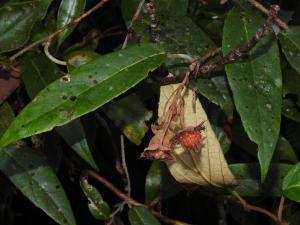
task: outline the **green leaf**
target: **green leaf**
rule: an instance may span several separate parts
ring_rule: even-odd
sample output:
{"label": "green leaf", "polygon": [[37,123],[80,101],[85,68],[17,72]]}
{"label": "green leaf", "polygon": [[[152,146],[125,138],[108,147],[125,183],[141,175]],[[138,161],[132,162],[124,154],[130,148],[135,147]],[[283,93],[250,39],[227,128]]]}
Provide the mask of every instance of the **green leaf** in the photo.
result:
{"label": "green leaf", "polygon": [[[33,99],[39,91],[46,87],[50,83],[60,77],[61,77],[62,73],[58,67],[47,58],[44,54],[40,53],[36,54],[32,53],[28,53],[23,57],[21,62],[22,74],[22,78],[24,82],[28,95]],[[95,169],[98,170],[98,168],[92,157],[85,135],[82,125],[80,120],[74,120],[68,124],[61,126],[56,129],[70,147],[83,159],[90,165]]]}
{"label": "green leaf", "polygon": [[68,54],[65,58],[65,59],[67,62],[68,71],[70,72],[74,69],[83,65],[94,59],[99,57],[101,55],[97,53],[92,51],[82,50],[78,50],[80,51],[74,51]]}
{"label": "green leaf", "polygon": [[92,156],[86,137],[82,123],[80,119],[75,119],[77,120],[72,121],[69,123],[62,126],[57,127],[56,130],[69,146],[86,162],[93,168],[98,171],[99,171],[99,169]]}
{"label": "green leaf", "polygon": [[156,196],[161,187],[162,183],[162,166],[161,162],[157,161],[153,161],[149,170],[146,177],[145,186],[145,201],[146,203],[150,203]]}
{"label": "green leaf", "polygon": [[109,218],[111,211],[109,205],[104,201],[103,200],[102,196],[98,190],[93,186],[89,184],[87,178],[82,178],[80,181],[80,185],[82,189],[88,200],[88,207],[90,211],[94,218],[101,220],[104,220]]}
{"label": "green leaf", "polygon": [[175,16],[184,16],[187,14],[187,10],[189,1],[187,0],[160,0],[156,7],[157,9],[157,13],[158,17],[163,18],[161,17],[167,18]]}
{"label": "green leaf", "polygon": [[[180,53],[187,54],[193,58],[203,55],[209,51],[214,49],[215,45],[205,32],[195,24],[193,22],[189,17],[171,17],[168,19],[162,20],[160,23],[160,30],[161,28],[160,37],[160,44],[164,47],[167,52],[174,53]],[[135,30],[139,35],[144,36],[144,40],[149,40],[148,27],[148,20],[141,20],[141,23],[136,23]],[[177,32],[183,30],[186,32]]]}
{"label": "green leaf", "polygon": [[49,216],[58,223],[61,224],[75,225],[76,223],[68,200],[60,183],[52,169],[48,166],[38,154],[38,153],[27,147],[20,147],[20,144],[15,146],[11,146],[1,149],[0,154],[0,169],[31,202],[39,208],[40,208]]}
{"label": "green leaf", "polygon": [[[170,3],[170,7],[173,8],[173,4],[177,2],[182,11],[183,8],[178,1],[161,1],[156,7],[158,11],[161,9],[164,13],[157,15],[159,21],[160,35],[160,43],[164,48],[168,52],[173,53],[177,53],[186,54],[193,58],[198,57],[203,55],[209,51],[215,48],[215,44],[203,30],[193,22],[191,18],[184,16],[186,14],[182,13],[176,14],[181,10],[173,11],[164,10]],[[141,12],[141,18],[133,24],[133,29],[140,38],[142,42],[146,42],[151,40],[149,29],[149,20],[148,16],[145,12]],[[187,61],[180,59],[172,59],[167,63],[171,64],[183,62]],[[168,16],[167,11],[172,13],[172,15]],[[176,75],[179,74],[172,72]],[[179,31],[185,31],[183,32],[177,32]]]}
{"label": "green leaf", "polygon": [[[281,112],[281,102],[282,85],[280,64],[278,47],[273,33],[269,35],[261,40],[257,46],[248,53],[248,59],[242,60],[225,66],[226,71],[229,84],[233,93],[234,100],[237,110],[240,115],[244,128],[251,140],[258,144],[258,157],[261,167],[261,179],[264,180],[267,174],[269,165],[271,161],[278,137],[280,128]],[[233,8],[226,16],[223,34],[223,43],[222,45],[223,53],[226,54],[237,47],[250,41],[258,28],[264,21],[260,16],[248,11],[242,12],[238,8]]]}
{"label": "green leaf", "polygon": [[14,113],[9,103],[5,102],[1,104],[0,109],[0,129],[3,130],[9,127],[9,126],[14,119],[15,118]]}
{"label": "green leaf", "polygon": [[274,164],[276,163],[270,165],[270,169],[267,177],[266,178],[264,183],[261,183],[260,178],[259,164],[255,163],[250,163],[248,164],[232,164],[228,166],[234,175],[238,183],[235,189],[240,195],[252,197],[261,196],[265,197],[268,196],[276,197],[281,196],[282,192],[281,190],[282,182],[283,178],[287,172],[292,166],[288,164]]}
{"label": "green leaf", "polygon": [[291,168],[290,169],[284,178],[282,188],[284,196],[285,196],[290,199],[295,201],[300,202],[300,163],[298,163]]}
{"label": "green leaf", "polygon": [[[187,13],[188,4],[188,0],[160,0],[160,1],[156,6],[156,16],[158,16],[160,21],[162,17],[166,18],[174,16],[185,16]],[[127,22],[131,21],[133,17],[140,2],[139,0],[122,0],[121,7],[123,17],[126,22]],[[143,12],[141,12],[142,16],[143,17]],[[147,18],[146,15],[144,18]]]}
{"label": "green leaf", "polygon": [[231,141],[227,138],[226,134],[222,128],[214,125],[212,123],[212,128],[221,146],[223,153],[224,154],[226,154],[229,150],[231,145]]}
{"label": "green leaf", "polygon": [[17,140],[50,130],[55,126],[63,125],[81,116],[98,108],[126,91],[137,84],[147,76],[148,72],[156,68],[164,62],[165,58],[165,53],[154,44],[147,44],[139,46],[135,46],[113,53],[102,56],[72,71],[70,75],[67,75],[54,82],[41,91],[31,103],[26,106],[13,122],[0,140],[0,146],[4,146]]}
{"label": "green leaf", "polygon": [[49,7],[53,0],[35,0],[34,3],[35,8],[37,12],[37,18],[40,20],[42,20],[46,15]]}
{"label": "green leaf", "polygon": [[121,3],[121,9],[123,17],[126,22],[130,22],[132,19],[135,13],[140,1],[138,0],[122,0]]}
{"label": "green leaf", "polygon": [[[215,44],[213,42],[209,37],[200,27],[193,23],[192,19],[186,16],[170,16],[159,20],[160,36],[160,43],[166,52],[173,54],[179,53],[188,55],[191,58],[195,58],[203,55],[215,48]],[[142,42],[148,42],[151,38],[149,31],[149,26],[150,26],[148,17],[144,16],[138,21],[134,23],[133,29],[140,38]],[[176,58],[168,58],[166,62],[166,66],[171,66],[175,64],[186,63],[186,59]],[[178,68],[170,68],[168,71],[175,75],[180,75],[185,73],[188,67],[180,67]],[[177,32],[179,31],[185,31],[183,32]]]}
{"label": "green leaf", "polygon": [[299,106],[294,103],[291,99],[284,99],[283,101],[282,110],[282,114],[286,117],[292,120],[296,121],[300,123],[300,110]]}
{"label": "green leaf", "polygon": [[277,144],[276,149],[274,153],[274,159],[285,160],[295,163],[298,161],[298,158],[295,152],[295,151],[287,139],[282,136],[280,136],[278,141]]}
{"label": "green leaf", "polygon": [[278,36],[280,41],[283,52],[291,65],[299,74],[300,72],[300,26],[291,26],[285,31],[281,31]]}
{"label": "green leaf", "polygon": [[285,69],[283,72],[283,96],[285,96],[288,94],[292,94],[296,95],[300,100],[300,76],[295,70],[291,69]]}
{"label": "green leaf", "polygon": [[204,96],[209,100],[214,103],[218,105],[223,109],[226,114],[228,119],[232,121],[234,107],[233,102],[227,82],[225,77],[223,76],[218,76],[213,78],[205,79],[199,79],[197,82],[197,92],[198,92]]}
{"label": "green leaf", "polygon": [[21,58],[22,79],[25,85],[25,88],[30,98],[33,99],[37,94],[37,93],[43,89],[51,83],[63,75],[63,72],[42,53],[28,53]]}
{"label": "green leaf", "polygon": [[140,145],[145,134],[148,130],[148,126],[146,126],[145,121],[149,120],[152,116],[152,112],[147,109],[140,99],[136,94],[130,94],[132,95],[122,97],[122,98],[115,101],[109,103],[104,106],[103,109],[105,113],[116,125],[122,129],[122,131],[129,140],[137,145]]}
{"label": "green leaf", "polygon": [[[58,11],[57,22],[57,29],[58,29],[73,21],[76,18],[81,15],[84,11],[86,1],[84,0],[62,0]],[[71,26],[71,27],[62,32],[58,35],[58,41],[60,45],[72,32],[75,28],[75,26]]]}
{"label": "green leaf", "polygon": [[32,3],[28,2],[22,3],[16,3],[6,4],[0,8],[0,53],[14,50],[21,47],[26,43],[29,38],[30,32],[36,20],[36,11],[32,8]]}
{"label": "green leaf", "polygon": [[181,189],[180,185],[178,184],[170,173],[166,166],[163,162],[157,161],[153,161],[148,171],[145,182],[145,202],[147,203],[151,203],[151,201],[155,198],[159,191],[161,194],[163,199],[168,198],[179,192]]}
{"label": "green leaf", "polygon": [[143,207],[132,207],[134,208],[130,208],[128,213],[128,217],[131,225],[160,225],[160,223],[151,213],[147,208]]}

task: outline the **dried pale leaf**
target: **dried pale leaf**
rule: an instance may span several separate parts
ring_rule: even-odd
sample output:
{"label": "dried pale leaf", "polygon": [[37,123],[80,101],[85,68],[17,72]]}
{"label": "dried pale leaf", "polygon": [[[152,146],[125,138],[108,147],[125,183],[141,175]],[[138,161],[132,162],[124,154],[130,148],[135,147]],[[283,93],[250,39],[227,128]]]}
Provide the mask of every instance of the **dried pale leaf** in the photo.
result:
{"label": "dried pale leaf", "polygon": [[[200,185],[229,186],[236,183],[236,181],[230,170],[222,152],[220,144],[217,139],[208,120],[207,116],[199,101],[194,102],[193,99],[194,98],[192,90],[186,90],[184,97],[184,120],[186,127],[195,127],[204,121],[205,130],[202,133],[204,138],[203,143],[204,144],[201,150],[196,152],[187,150],[180,145],[175,145],[172,150],[176,160],[167,162],[168,168],[177,181],[181,183],[190,183]],[[168,85],[162,87],[160,92],[159,113],[159,117],[163,116],[164,111],[170,103],[170,99],[179,85]]]}

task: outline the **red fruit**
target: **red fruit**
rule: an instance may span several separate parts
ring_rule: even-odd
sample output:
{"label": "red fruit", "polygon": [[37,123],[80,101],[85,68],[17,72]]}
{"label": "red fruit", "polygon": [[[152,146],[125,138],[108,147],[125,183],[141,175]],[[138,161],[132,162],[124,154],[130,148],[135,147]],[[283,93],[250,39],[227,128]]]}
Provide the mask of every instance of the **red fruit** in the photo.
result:
{"label": "red fruit", "polygon": [[180,144],[185,148],[190,150],[197,151],[201,150],[203,137],[202,136],[201,131],[205,129],[206,128],[202,125],[204,124],[202,122],[201,124],[193,128],[189,128],[184,130],[180,132],[174,137],[175,143],[179,143]]}

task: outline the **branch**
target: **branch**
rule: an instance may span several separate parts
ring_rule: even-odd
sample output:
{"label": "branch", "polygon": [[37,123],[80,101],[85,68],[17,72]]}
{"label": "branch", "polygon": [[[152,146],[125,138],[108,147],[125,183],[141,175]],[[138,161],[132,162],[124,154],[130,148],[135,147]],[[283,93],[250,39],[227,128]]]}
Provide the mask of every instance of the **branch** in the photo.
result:
{"label": "branch", "polygon": [[232,191],[232,194],[239,202],[244,208],[246,210],[251,211],[255,211],[263,214],[269,217],[274,221],[278,223],[280,225],[278,222],[277,216],[276,216],[271,212],[265,209],[255,206],[252,205],[247,203],[236,191]]}
{"label": "branch", "polygon": [[[121,191],[117,188],[111,183],[106,179],[95,172],[90,170],[88,170],[87,173],[88,176],[93,178],[98,181],[105,186],[116,195],[121,199],[128,203],[134,206],[142,206],[148,208],[150,208],[148,206],[135,200],[132,198],[128,197],[125,193]],[[155,211],[151,211],[153,215],[166,224],[175,225],[181,224],[184,225],[190,225],[188,224],[177,220],[171,219],[165,216],[160,214],[160,213]]]}
{"label": "branch", "polygon": [[285,199],[283,195],[282,195],[280,199],[279,207],[278,208],[277,219],[279,224],[282,225],[283,223],[282,215],[284,206],[284,203]]}
{"label": "branch", "polygon": [[124,137],[125,136],[121,135],[121,152],[122,166],[125,176],[126,186],[125,190],[126,188],[128,198],[132,197],[131,196],[131,183],[129,174],[128,169],[126,162],[125,150]]}
{"label": "branch", "polygon": [[[268,15],[269,13],[268,9],[267,9],[260,3],[255,0],[248,0],[249,2],[250,3],[255,7],[265,14]],[[280,19],[278,17],[277,19],[276,17],[275,22],[281,29],[287,30],[288,28],[287,24]]]}
{"label": "branch", "polygon": [[[256,46],[256,45],[262,38],[268,34],[270,28],[275,20],[276,20],[279,9],[279,6],[275,5],[272,5],[269,11],[268,17],[266,21],[256,32],[249,42],[233,50],[226,55],[215,61],[206,63],[202,66],[201,63],[198,63],[198,70],[190,76],[190,80],[195,80],[204,75],[206,75],[215,70],[219,66],[227,64],[237,60],[247,53]],[[161,81],[161,85],[165,85],[177,83],[181,82],[183,79],[183,77],[176,76],[174,77],[166,77]],[[207,53],[205,57],[210,57],[216,54],[217,49]]]}
{"label": "branch", "polygon": [[12,56],[10,57],[10,61],[12,62],[18,57],[31,49],[36,46],[46,41],[49,42],[55,37],[68,28],[79,23],[88,16],[94,12],[98,9],[104,6],[104,4],[108,2],[110,0],[102,0],[90,9],[72,21],[61,28],[55,31],[46,37],[30,44]]}
{"label": "branch", "polygon": [[129,38],[130,38],[131,33],[131,29],[133,25],[133,23],[137,20],[138,20],[143,4],[144,6],[145,0],[140,0],[140,1],[135,12],[135,13],[132,18],[130,23],[127,28],[127,34],[123,43],[122,48],[123,49],[127,46]]}
{"label": "branch", "polygon": [[105,186],[116,195],[123,200],[129,204],[135,206],[142,206],[147,207],[147,206],[129,197],[124,193],[117,188],[111,183],[103,177],[96,173],[96,172],[89,170],[87,171],[87,175],[93,178],[98,181]]}
{"label": "branch", "polygon": [[150,30],[152,41],[156,43],[159,43],[160,39],[160,36],[158,27],[158,23],[156,17],[156,0],[149,0],[149,1],[146,5],[149,18],[150,22]]}

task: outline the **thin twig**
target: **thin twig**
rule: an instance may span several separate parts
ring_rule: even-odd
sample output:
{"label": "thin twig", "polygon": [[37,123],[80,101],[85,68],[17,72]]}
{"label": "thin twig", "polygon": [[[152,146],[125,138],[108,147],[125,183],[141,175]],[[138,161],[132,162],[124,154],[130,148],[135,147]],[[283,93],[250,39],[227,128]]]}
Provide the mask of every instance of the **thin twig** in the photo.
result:
{"label": "thin twig", "polygon": [[[276,5],[272,5],[269,11],[269,13],[268,17],[266,21],[256,32],[249,42],[233,50],[224,56],[212,62],[208,62],[203,65],[200,65],[198,71],[197,69],[197,73],[195,73],[190,76],[190,80],[195,80],[204,75],[206,75],[213,71],[218,67],[232,62],[235,61],[240,58],[254,48],[261,39],[262,38],[268,34],[270,28],[275,20],[276,20],[279,9],[279,6]],[[165,77],[161,82],[162,85],[172,84],[181,82],[183,79],[183,77],[174,76],[176,77]]]}
{"label": "thin twig", "polygon": [[189,62],[190,63],[192,63],[194,60],[190,55],[186,54],[181,54],[177,53],[179,54],[167,54],[167,57],[171,59],[183,59]]}
{"label": "thin twig", "polygon": [[[126,178],[126,183],[127,183],[126,185],[127,195],[129,199],[131,196],[131,185],[130,178],[126,162],[125,150],[124,137],[125,136],[121,135],[121,153],[122,167],[124,171]],[[129,206],[130,208],[130,205]]]}
{"label": "thin twig", "polygon": [[46,41],[51,42],[52,39],[68,28],[79,23],[85,18],[94,12],[98,9],[104,6],[104,4],[108,2],[110,0],[102,0],[90,9],[72,21],[61,28],[48,35],[48,36],[30,44],[12,56],[10,57],[10,61],[12,61],[12,62],[18,57],[31,49],[36,46]]}
{"label": "thin twig", "polygon": [[[194,60],[193,62],[197,62],[197,68],[198,66],[197,73],[199,70],[199,66],[200,68],[202,64],[206,62],[209,58],[213,57],[218,54],[221,50],[221,48],[216,48],[211,51],[207,52],[204,56],[199,59]],[[175,76],[173,77],[165,77],[161,82],[162,85],[166,85],[175,83],[179,83],[182,82],[183,78],[184,77],[179,76]],[[189,80],[193,79],[191,75],[189,79]],[[194,71],[193,72],[192,70],[193,74],[195,74]]]}
{"label": "thin twig", "polygon": [[177,220],[171,219],[155,211],[152,211],[152,214],[156,217],[161,221],[165,223],[165,224],[176,225],[190,225],[192,224],[185,223]]}
{"label": "thin twig", "polygon": [[247,203],[246,200],[245,200],[240,196],[238,192],[234,191],[231,192],[234,197],[236,197],[236,198],[239,202],[244,208],[246,210],[251,211],[255,211],[263,214],[271,218],[273,221],[278,222],[277,216],[275,215],[271,212],[265,209],[255,206],[252,205]]}
{"label": "thin twig", "polygon": [[[255,0],[248,0],[249,2],[250,3],[255,7],[265,14],[268,15],[269,15],[269,13],[268,9],[267,9],[260,3]],[[281,19],[277,18],[276,17],[275,22],[280,28],[281,28],[285,30],[288,29],[288,28],[287,24],[282,21]]]}
{"label": "thin twig", "polygon": [[[133,205],[134,206],[142,206],[148,208],[148,206],[135,200],[135,199],[128,197],[125,193],[121,191],[117,188],[111,183],[106,179],[94,171],[88,170],[87,173],[88,176],[93,178],[98,181],[105,186],[116,195],[123,200],[129,204]],[[191,225],[177,220],[171,219],[165,216],[160,214],[160,213],[155,211],[151,211],[153,215],[159,219],[161,221],[167,224],[174,225],[180,224],[185,225]]]}
{"label": "thin twig", "polygon": [[140,0],[140,1],[134,15],[133,16],[131,20],[129,26],[128,24],[127,30],[128,30],[124,41],[122,46],[122,50],[123,49],[127,46],[129,38],[130,38],[131,33],[131,29],[133,25],[134,22],[138,19],[143,5],[144,5],[145,1],[146,0]]}
{"label": "thin twig", "polygon": [[133,205],[134,206],[142,206],[147,207],[147,206],[133,199],[128,197],[125,193],[121,191],[117,188],[111,183],[103,177],[96,173],[96,172],[89,170],[87,171],[87,175],[95,179],[112,191],[113,193],[123,200],[129,204]]}
{"label": "thin twig", "polygon": [[282,216],[283,212],[284,204],[285,199],[283,195],[282,195],[280,199],[279,207],[278,208],[278,212],[277,214],[278,224],[282,225],[281,224],[283,223]]}
{"label": "thin twig", "polygon": [[67,64],[67,62],[60,60],[54,57],[49,51],[49,47],[51,43],[50,42],[46,42],[45,46],[44,47],[44,52],[47,57],[53,62],[57,64],[66,66]]}

